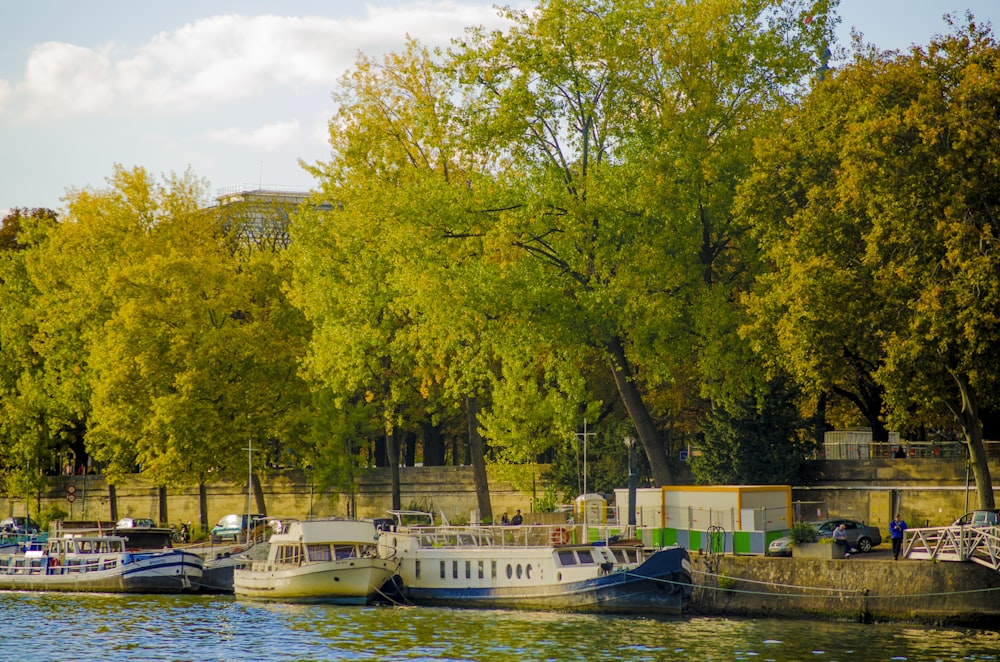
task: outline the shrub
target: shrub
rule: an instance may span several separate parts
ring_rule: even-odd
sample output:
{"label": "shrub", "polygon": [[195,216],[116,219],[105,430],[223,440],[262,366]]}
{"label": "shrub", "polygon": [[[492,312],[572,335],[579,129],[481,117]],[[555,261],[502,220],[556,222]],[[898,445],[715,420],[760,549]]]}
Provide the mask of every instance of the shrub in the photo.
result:
{"label": "shrub", "polygon": [[791,529],[791,537],[796,544],[817,542],[819,536],[816,528],[810,524],[803,522],[798,522],[793,525]]}
{"label": "shrub", "polygon": [[39,528],[43,531],[48,530],[51,522],[64,520],[68,515],[68,513],[56,504],[50,504],[40,512],[38,516],[39,520]]}

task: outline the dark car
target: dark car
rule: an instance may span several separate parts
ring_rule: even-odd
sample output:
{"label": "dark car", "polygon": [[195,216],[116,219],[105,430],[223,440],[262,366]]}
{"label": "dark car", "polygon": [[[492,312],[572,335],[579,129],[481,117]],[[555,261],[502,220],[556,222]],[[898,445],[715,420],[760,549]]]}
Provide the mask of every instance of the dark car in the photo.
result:
{"label": "dark car", "polygon": [[832,519],[814,524],[821,538],[832,537],[834,531],[841,523],[845,524],[848,543],[852,549],[856,549],[862,552],[869,552],[875,547],[881,544],[882,540],[880,531],[877,527],[867,526],[862,522],[846,519]]}
{"label": "dark car", "polygon": [[39,532],[39,528],[36,522],[28,517],[8,517],[0,522],[0,530],[6,533],[21,534],[34,534]]}
{"label": "dark car", "polygon": [[967,513],[953,522],[952,526],[977,525],[996,525],[1000,524],[1000,509],[985,509],[983,510],[975,510]]}

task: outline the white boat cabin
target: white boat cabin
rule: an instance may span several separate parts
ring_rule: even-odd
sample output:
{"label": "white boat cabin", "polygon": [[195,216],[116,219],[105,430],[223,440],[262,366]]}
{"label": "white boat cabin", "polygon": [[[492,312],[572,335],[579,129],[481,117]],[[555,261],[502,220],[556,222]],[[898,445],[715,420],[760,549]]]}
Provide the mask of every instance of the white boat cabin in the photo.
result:
{"label": "white boat cabin", "polygon": [[365,521],[329,519],[290,522],[283,533],[271,535],[268,565],[272,568],[298,566],[309,563],[315,563],[354,558],[373,557],[377,556],[377,533],[373,522]]}

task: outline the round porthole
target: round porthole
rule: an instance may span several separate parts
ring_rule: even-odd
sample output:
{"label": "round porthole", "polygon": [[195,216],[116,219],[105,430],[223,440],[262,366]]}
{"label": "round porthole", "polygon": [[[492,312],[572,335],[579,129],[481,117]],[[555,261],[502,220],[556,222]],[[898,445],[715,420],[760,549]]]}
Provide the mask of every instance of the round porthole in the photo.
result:
{"label": "round porthole", "polygon": [[561,571],[559,572],[557,572],[557,581],[561,581],[562,578]]}
{"label": "round porthole", "polygon": [[526,574],[526,578],[530,580],[531,579],[531,575],[532,567],[529,563],[526,567],[525,574]]}
{"label": "round porthole", "polygon": [[512,567],[509,563],[506,567],[506,575],[508,579],[511,579],[513,575],[513,569]]}
{"label": "round porthole", "polygon": [[518,563],[516,570],[517,578],[520,579],[522,578],[522,566]]}

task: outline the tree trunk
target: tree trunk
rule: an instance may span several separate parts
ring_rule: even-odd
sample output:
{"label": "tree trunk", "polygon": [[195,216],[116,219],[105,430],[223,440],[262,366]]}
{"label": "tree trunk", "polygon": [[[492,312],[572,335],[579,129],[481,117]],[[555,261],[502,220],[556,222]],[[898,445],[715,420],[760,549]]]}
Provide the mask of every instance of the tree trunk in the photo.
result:
{"label": "tree trunk", "polygon": [[493,518],[485,459],[485,444],[478,427],[478,421],[479,403],[477,397],[467,398],[467,416],[470,456],[476,490],[477,504],[480,514],[480,522],[485,521],[493,522]]}
{"label": "tree trunk", "polygon": [[392,499],[392,509],[397,510],[401,510],[400,468],[399,470],[399,451],[396,431],[390,432],[387,429],[385,437],[385,443],[390,471]]}
{"label": "tree trunk", "polygon": [[612,372],[623,402],[635,427],[648,459],[656,486],[672,484],[672,478],[666,455],[664,444],[636,385],[632,370],[619,337],[615,336],[608,342],[608,348]]}
{"label": "tree trunk", "polygon": [[261,483],[258,475],[255,471],[252,475],[252,485],[253,493],[258,513],[264,516],[267,516],[267,511]]}
{"label": "tree trunk", "polygon": [[983,441],[982,426],[979,416],[978,401],[974,388],[968,381],[968,376],[960,373],[951,372],[958,386],[961,399],[961,406],[955,411],[953,406],[953,412],[963,428],[965,439],[969,452],[969,460],[975,481],[980,509],[995,509],[995,503],[988,461]]}
{"label": "tree trunk", "polygon": [[410,431],[405,434],[404,459],[403,466],[416,466],[417,433]]}
{"label": "tree trunk", "polygon": [[159,524],[164,525],[169,524],[168,504],[167,495],[167,488],[164,486],[160,486],[158,490]]}
{"label": "tree trunk", "polygon": [[423,466],[443,466],[445,462],[445,450],[444,439],[440,431],[440,427],[425,420],[421,422],[421,426],[423,434],[423,444],[424,448],[423,461]]}
{"label": "tree trunk", "polygon": [[375,467],[386,467],[391,466],[390,456],[386,441],[387,437],[381,438],[376,437],[374,440],[374,453]]}
{"label": "tree trunk", "polygon": [[116,487],[114,484],[108,483],[110,516],[112,522],[117,522],[119,518],[118,515],[117,498]]}
{"label": "tree trunk", "polygon": [[207,489],[204,480],[198,484],[199,490],[199,516],[201,531],[204,532],[209,532],[208,504],[207,495]]}

